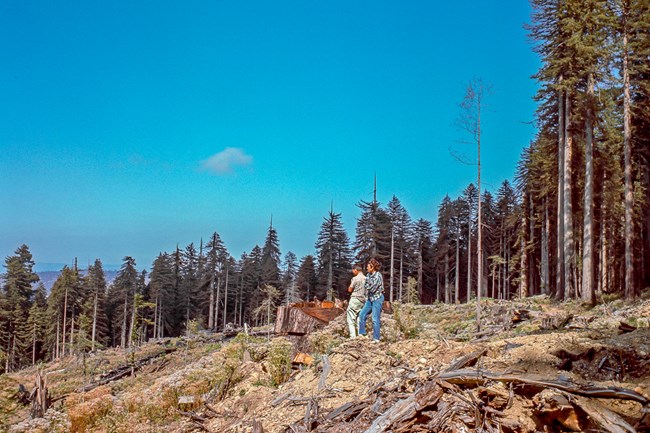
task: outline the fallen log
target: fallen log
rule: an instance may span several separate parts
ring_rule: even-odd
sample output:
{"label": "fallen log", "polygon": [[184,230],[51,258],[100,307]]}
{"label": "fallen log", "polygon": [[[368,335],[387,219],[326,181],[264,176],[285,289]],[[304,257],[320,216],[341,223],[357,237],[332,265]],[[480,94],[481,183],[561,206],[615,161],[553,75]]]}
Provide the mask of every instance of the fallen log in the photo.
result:
{"label": "fallen log", "polygon": [[621,416],[599,403],[598,401],[584,397],[574,396],[572,403],[576,405],[588,415],[592,421],[607,431],[613,433],[636,433],[636,429],[624,420]]}
{"label": "fallen log", "polygon": [[487,382],[492,381],[525,385],[536,387],[543,389],[548,388],[552,388],[587,397],[620,399],[636,401],[646,407],[650,402],[646,397],[633,390],[617,387],[601,387],[585,384],[580,384],[562,379],[553,379],[539,378],[511,373],[509,374],[472,369],[460,369],[455,371],[442,372],[438,378],[457,385],[483,385]]}
{"label": "fallen log", "polygon": [[319,381],[318,386],[318,390],[320,391],[325,388],[326,384],[327,376],[328,376],[331,369],[331,367],[328,355],[323,355],[322,358],[323,367],[322,368],[322,372]]}
{"label": "fallen log", "polygon": [[189,418],[195,426],[209,433],[213,433],[206,425],[207,419],[193,412],[187,412],[176,409],[176,412],[180,414]]}
{"label": "fallen log", "polygon": [[430,381],[414,394],[409,397],[396,402],[391,408],[382,415],[375,419],[369,428],[364,433],[380,433],[386,431],[392,426],[413,418],[420,412],[431,406],[435,405],[445,392],[435,381]]}
{"label": "fallen log", "polygon": [[156,353],[140,359],[132,363],[120,366],[100,376],[100,380],[86,385],[81,388],[77,389],[77,392],[87,392],[98,387],[120,379],[124,377],[132,374],[155,359],[168,354],[172,353],[178,349],[174,348],[166,348],[164,351]]}
{"label": "fallen log", "polygon": [[462,368],[475,366],[479,358],[487,353],[487,349],[480,349],[469,354],[454,360],[450,366],[446,368],[443,372],[448,372],[457,370]]}

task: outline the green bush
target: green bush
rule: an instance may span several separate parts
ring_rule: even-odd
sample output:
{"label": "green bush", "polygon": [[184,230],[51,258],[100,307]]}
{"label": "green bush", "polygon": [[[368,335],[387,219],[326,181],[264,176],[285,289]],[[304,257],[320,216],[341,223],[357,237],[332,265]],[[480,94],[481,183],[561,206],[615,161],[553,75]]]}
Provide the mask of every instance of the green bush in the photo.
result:
{"label": "green bush", "polygon": [[267,359],[268,367],[272,385],[277,386],[287,381],[291,373],[293,348],[292,344],[284,338],[277,338],[272,340]]}

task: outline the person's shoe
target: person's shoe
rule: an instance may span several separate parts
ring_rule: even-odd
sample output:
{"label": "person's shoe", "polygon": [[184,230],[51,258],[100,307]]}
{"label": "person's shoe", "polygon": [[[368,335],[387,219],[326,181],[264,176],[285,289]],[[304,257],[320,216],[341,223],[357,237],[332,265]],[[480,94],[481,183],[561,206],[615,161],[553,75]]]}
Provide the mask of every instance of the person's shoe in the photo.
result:
{"label": "person's shoe", "polygon": [[356,337],[358,338],[363,339],[368,339],[368,335],[366,334],[360,334]]}
{"label": "person's shoe", "polygon": [[372,343],[380,343],[380,340],[376,339],[372,339]]}

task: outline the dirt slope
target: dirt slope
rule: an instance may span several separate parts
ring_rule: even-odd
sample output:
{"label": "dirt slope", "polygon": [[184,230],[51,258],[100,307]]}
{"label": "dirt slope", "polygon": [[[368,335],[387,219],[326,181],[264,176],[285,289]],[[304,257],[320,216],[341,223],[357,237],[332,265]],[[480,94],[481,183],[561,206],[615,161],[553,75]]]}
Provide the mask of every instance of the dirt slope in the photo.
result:
{"label": "dirt slope", "polygon": [[[0,431],[23,432],[143,432],[170,431],[255,432],[496,431],[526,432],[545,431],[650,431],[650,414],[644,414],[650,394],[650,299],[628,304],[617,300],[588,309],[577,303],[555,303],[544,297],[508,302],[489,300],[484,303],[481,333],[475,332],[474,305],[395,306],[394,315],[382,317],[382,342],[377,344],[364,339],[347,340],[343,316],[306,339],[278,337],[269,340],[241,335],[231,341],[216,342],[213,335],[148,344],[134,352],[107,350],[87,358],[72,357],[40,367],[47,376],[50,394],[56,400],[44,419],[28,420],[28,409],[11,397],[21,382],[31,390],[36,368],[0,376]],[[135,372],[84,393],[78,390],[101,380],[101,374],[149,357]],[[313,365],[291,365],[290,361],[297,348],[314,356]],[[629,325],[625,333],[619,330],[622,321]]]}

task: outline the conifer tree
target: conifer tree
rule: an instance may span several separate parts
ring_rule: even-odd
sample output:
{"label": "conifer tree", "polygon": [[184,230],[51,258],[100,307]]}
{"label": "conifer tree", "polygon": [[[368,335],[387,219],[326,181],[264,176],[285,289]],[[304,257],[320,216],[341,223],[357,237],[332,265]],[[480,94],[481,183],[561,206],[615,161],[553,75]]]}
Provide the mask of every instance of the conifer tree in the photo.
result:
{"label": "conifer tree", "polygon": [[298,269],[296,277],[296,285],[298,289],[298,293],[300,298],[307,301],[311,301],[315,294],[318,281],[316,270],[315,260],[312,255],[306,255],[301,259],[299,268]]}
{"label": "conifer tree", "polygon": [[208,329],[214,329],[216,324],[216,318],[218,315],[218,299],[216,299],[216,294],[217,288],[221,286],[221,279],[223,272],[225,259],[227,255],[227,250],[219,234],[215,231],[207,244],[206,265],[206,280],[204,284],[208,284],[208,289],[209,295],[207,300],[208,304]]}
{"label": "conifer tree", "polygon": [[38,275],[33,271],[34,263],[29,247],[23,244],[15,251],[15,255],[6,258],[5,263],[6,272],[3,277],[4,282],[0,294],[2,298],[0,324],[0,339],[5,355],[5,371],[12,371],[28,363],[31,359],[31,341],[29,330],[25,327],[32,302],[33,290],[32,285],[39,280]]}
{"label": "conifer tree", "polygon": [[296,279],[298,270],[297,256],[292,252],[290,251],[285,254],[284,265],[284,270],[282,274],[282,285],[285,289],[285,296],[284,303],[287,304],[298,302],[299,298],[298,287],[296,283]]}
{"label": "conifer tree", "polygon": [[34,299],[29,311],[29,316],[27,322],[27,330],[31,332],[31,364],[34,365],[37,361],[45,359],[45,346],[47,326],[47,294],[46,289],[42,282],[38,284],[34,295]]}
{"label": "conifer tree", "polygon": [[97,345],[102,346],[107,345],[108,329],[108,319],[106,315],[106,293],[107,287],[106,278],[102,263],[100,259],[96,259],[93,265],[89,266],[87,274],[83,280],[83,284],[86,288],[86,292],[89,294],[87,304],[84,308],[85,314],[91,319],[91,329],[90,334],[91,350],[94,351]]}
{"label": "conifer tree", "polygon": [[332,290],[335,296],[342,298],[349,283],[350,257],[349,239],[341,221],[341,213],[336,214],[331,209],[322,223],[315,246],[317,252],[318,264],[319,287],[317,295],[320,299],[324,298],[325,294]]}
{"label": "conifer tree", "polygon": [[420,219],[416,221],[414,229],[415,243],[417,258],[417,289],[421,303],[431,303],[435,297],[433,292],[435,283],[434,265],[433,229],[430,222],[424,219]]}
{"label": "conifer tree", "polygon": [[261,252],[260,275],[262,284],[268,284],[273,286],[277,289],[280,284],[280,266],[281,256],[277,232],[273,226],[271,220],[264,245]]}
{"label": "conifer tree", "polygon": [[357,221],[355,242],[353,248],[355,252],[355,260],[360,263],[367,263],[369,259],[374,257],[382,263],[387,263],[390,257],[390,218],[386,211],[380,207],[380,205],[375,199],[371,202],[360,201],[357,205],[361,210],[361,214]]}
{"label": "conifer tree", "polygon": [[161,253],[154,261],[150,277],[150,297],[154,303],[153,338],[160,338],[167,336],[175,335],[173,316],[174,308],[174,291],[173,260],[170,254],[165,253]]}
{"label": "conifer tree", "polygon": [[390,272],[389,281],[389,300],[392,302],[394,298],[393,293],[393,288],[394,274],[397,274],[396,296],[401,299],[406,282],[407,275],[415,268],[415,259],[412,254],[414,237],[413,232],[413,223],[407,211],[403,206],[397,197],[393,195],[392,199],[389,201],[387,211],[390,219],[391,229],[391,257],[388,268]]}
{"label": "conifer tree", "polygon": [[47,311],[49,327],[48,334],[50,337],[48,344],[53,358],[58,359],[59,357],[66,356],[71,349],[72,337],[72,329],[73,319],[76,313],[80,311],[81,291],[82,291],[79,273],[76,269],[64,266],[53,286],[48,297],[47,304],[48,304]]}
{"label": "conifer tree", "polygon": [[123,257],[123,263],[115,279],[109,288],[109,303],[110,307],[108,311],[111,324],[112,338],[113,344],[116,344],[117,332],[120,336],[119,345],[124,348],[128,345],[131,330],[130,329],[133,304],[133,299],[137,293],[138,281],[138,274],[135,260],[129,256]]}

